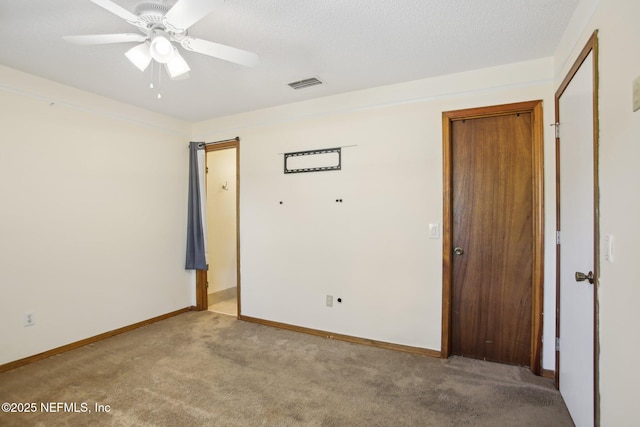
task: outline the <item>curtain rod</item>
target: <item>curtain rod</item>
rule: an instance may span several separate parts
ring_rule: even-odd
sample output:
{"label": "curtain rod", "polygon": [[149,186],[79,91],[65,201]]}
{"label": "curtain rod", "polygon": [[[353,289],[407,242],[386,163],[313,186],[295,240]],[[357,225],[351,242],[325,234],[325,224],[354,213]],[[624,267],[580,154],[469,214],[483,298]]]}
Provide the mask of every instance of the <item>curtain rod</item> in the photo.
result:
{"label": "curtain rod", "polygon": [[209,145],[231,142],[238,142],[241,140],[240,139],[237,135],[237,137],[230,139],[223,140],[211,142],[200,143],[198,146],[199,148],[203,148]]}

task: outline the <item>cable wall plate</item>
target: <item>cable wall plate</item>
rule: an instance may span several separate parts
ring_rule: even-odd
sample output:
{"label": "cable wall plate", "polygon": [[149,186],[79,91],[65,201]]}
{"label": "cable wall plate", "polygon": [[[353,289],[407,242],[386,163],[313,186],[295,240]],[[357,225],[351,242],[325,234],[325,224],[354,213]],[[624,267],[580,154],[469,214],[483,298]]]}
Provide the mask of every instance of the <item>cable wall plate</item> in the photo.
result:
{"label": "cable wall plate", "polygon": [[341,147],[336,148],[320,149],[296,152],[284,153],[284,174],[310,172],[341,170]]}

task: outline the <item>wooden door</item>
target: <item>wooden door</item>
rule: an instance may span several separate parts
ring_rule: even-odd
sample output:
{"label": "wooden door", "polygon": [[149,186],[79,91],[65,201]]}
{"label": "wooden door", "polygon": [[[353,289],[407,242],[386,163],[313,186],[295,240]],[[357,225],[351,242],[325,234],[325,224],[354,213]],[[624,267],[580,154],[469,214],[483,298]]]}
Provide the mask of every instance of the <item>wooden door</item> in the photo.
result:
{"label": "wooden door", "polygon": [[450,269],[450,324],[451,354],[516,365],[531,367],[536,373],[539,369],[539,341],[541,293],[541,257],[542,236],[541,217],[541,177],[536,165],[541,166],[541,156],[534,140],[535,128],[540,125],[532,110],[516,110],[512,112],[508,110],[500,114],[478,115],[458,120],[449,120],[450,188],[450,226],[448,242],[451,252],[448,262]]}

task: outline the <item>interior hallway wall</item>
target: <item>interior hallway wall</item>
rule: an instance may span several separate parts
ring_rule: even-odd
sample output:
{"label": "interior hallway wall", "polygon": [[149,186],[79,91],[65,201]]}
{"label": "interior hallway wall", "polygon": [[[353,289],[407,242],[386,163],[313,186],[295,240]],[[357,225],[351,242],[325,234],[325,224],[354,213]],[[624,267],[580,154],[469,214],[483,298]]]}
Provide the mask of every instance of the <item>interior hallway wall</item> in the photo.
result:
{"label": "interior hallway wall", "polygon": [[[0,66],[0,339],[0,365],[192,305],[194,299],[193,274],[184,270],[189,124],[112,101]],[[23,327],[23,315],[28,312],[35,313],[35,326]]]}
{"label": "interior hallway wall", "polygon": [[[552,59],[544,59],[360,91],[216,119],[194,124],[194,139],[211,140],[241,136],[240,235],[243,315],[359,337],[439,351],[441,342],[442,239],[428,239],[429,223],[442,224],[442,111],[542,99],[544,107],[546,207],[544,369],[554,369],[553,339],[555,327],[555,176],[555,142],[549,125],[553,120]],[[342,146],[342,170],[283,175],[283,153]],[[326,294],[334,296],[334,307],[326,307]]]}

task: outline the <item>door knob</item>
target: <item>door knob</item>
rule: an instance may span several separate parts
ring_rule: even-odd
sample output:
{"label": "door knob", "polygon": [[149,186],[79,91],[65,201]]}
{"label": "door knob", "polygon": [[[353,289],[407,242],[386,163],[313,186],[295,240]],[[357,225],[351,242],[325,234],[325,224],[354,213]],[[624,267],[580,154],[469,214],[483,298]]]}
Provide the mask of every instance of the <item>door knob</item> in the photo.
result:
{"label": "door knob", "polygon": [[594,284],[594,276],[592,271],[589,271],[589,273],[585,274],[581,272],[576,272],[575,275],[575,279],[577,282],[581,282],[587,280],[588,280],[590,284]]}
{"label": "door knob", "polygon": [[455,255],[462,255],[464,254],[464,250],[460,247],[455,247],[453,251]]}

